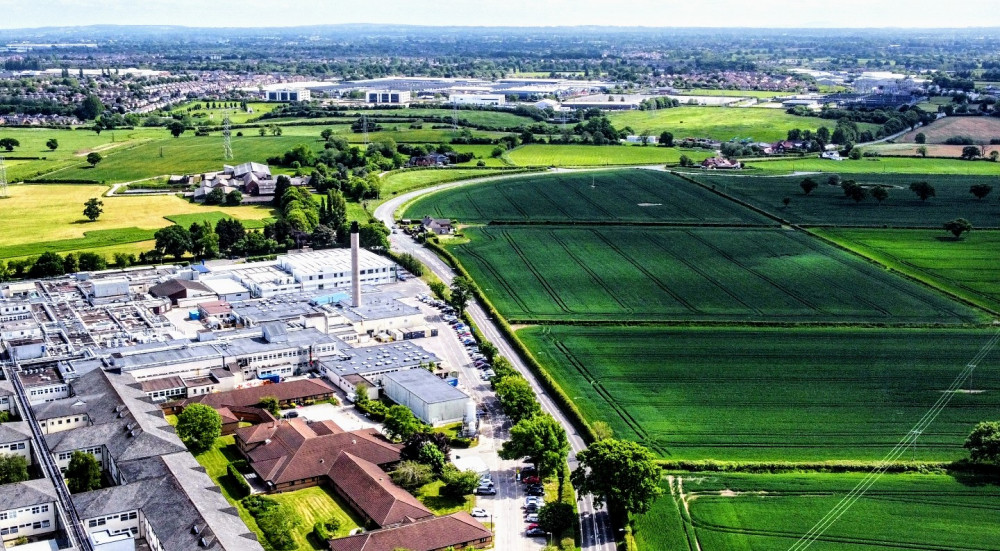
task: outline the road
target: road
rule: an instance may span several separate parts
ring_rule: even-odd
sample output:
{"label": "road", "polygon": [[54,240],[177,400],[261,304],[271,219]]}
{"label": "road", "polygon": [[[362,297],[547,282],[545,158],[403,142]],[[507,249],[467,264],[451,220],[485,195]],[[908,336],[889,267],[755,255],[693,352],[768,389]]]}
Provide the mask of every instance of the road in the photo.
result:
{"label": "road", "polygon": [[[473,320],[481,331],[529,382],[534,389],[543,410],[559,421],[566,430],[570,445],[569,466],[571,470],[577,467],[576,454],[586,448],[586,444],[567,417],[563,414],[544,390],[510,343],[477,301],[473,301],[467,309]],[[578,504],[582,534],[581,548],[585,551],[616,551],[615,542],[607,512],[604,508],[596,508],[591,495],[579,496]],[[394,251],[413,254],[447,285],[455,275],[451,268],[431,251],[418,244],[402,232],[390,234],[390,240]],[[449,183],[410,192],[396,197],[379,206],[375,211],[374,216],[391,228],[394,224],[393,214],[403,204],[421,195],[459,186],[517,176],[512,175],[474,179]],[[520,492],[519,485],[500,484],[501,488],[512,486],[515,492]],[[503,436],[502,429],[494,430],[495,436]],[[497,474],[504,477],[506,469]],[[509,524],[504,518],[499,524]],[[497,548],[515,548],[500,546],[498,541]]]}

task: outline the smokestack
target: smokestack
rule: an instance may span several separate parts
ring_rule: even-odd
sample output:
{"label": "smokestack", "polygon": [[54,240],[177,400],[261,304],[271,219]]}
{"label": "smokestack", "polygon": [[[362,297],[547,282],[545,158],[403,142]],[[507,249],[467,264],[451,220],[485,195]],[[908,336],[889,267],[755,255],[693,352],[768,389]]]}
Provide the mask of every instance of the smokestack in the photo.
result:
{"label": "smokestack", "polygon": [[359,226],[356,220],[351,224],[350,233],[351,252],[352,274],[352,307],[361,307],[361,289],[359,259]]}

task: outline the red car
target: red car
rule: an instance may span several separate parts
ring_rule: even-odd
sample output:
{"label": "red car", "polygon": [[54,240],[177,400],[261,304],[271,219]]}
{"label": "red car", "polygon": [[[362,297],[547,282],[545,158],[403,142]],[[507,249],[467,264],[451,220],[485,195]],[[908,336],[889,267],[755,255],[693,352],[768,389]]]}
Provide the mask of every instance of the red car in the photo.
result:
{"label": "red car", "polygon": [[537,476],[529,476],[522,478],[522,482],[526,484],[536,484],[540,483],[540,478]]}

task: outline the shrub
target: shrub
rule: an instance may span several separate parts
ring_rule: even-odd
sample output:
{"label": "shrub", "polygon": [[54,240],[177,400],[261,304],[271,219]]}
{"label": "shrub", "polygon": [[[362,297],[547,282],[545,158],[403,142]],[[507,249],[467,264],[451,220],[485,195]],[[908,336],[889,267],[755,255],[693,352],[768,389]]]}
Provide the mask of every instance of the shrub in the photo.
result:
{"label": "shrub", "polygon": [[277,551],[290,551],[298,547],[291,535],[291,530],[298,522],[297,514],[273,500],[262,496],[253,496],[245,497],[241,502],[250,514],[254,517],[268,544]]}
{"label": "shrub", "polygon": [[236,468],[232,463],[227,466],[227,475],[233,480],[240,491],[240,495],[234,497],[241,498],[246,497],[252,493],[252,490],[245,478]]}
{"label": "shrub", "polygon": [[332,517],[332,519],[325,521],[316,522],[313,527],[313,534],[320,542],[325,542],[333,538],[336,532],[340,527],[340,521]]}
{"label": "shrub", "polygon": [[236,459],[231,463],[234,468],[241,473],[245,473],[250,471],[250,467],[248,462],[243,459]]}
{"label": "shrub", "polygon": [[448,496],[456,498],[471,494],[479,486],[479,475],[473,470],[460,471],[452,467],[444,470],[442,478],[445,484],[441,489],[441,493]]}

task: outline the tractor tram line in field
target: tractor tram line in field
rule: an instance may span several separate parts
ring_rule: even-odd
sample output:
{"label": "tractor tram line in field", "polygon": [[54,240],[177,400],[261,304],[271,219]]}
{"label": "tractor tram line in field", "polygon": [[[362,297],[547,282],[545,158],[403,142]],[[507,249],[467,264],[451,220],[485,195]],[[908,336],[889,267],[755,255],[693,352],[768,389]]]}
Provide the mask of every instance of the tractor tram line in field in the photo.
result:
{"label": "tractor tram line in field", "polygon": [[[946,474],[970,428],[1000,407],[1000,378],[995,359],[985,357],[973,391],[951,384],[961,351],[1000,338],[991,328],[992,311],[958,300],[935,285],[905,277],[869,257],[810,231],[816,216],[836,217],[833,206],[810,207],[809,221],[767,207],[756,187],[771,184],[770,195],[786,193],[782,179],[743,178],[739,197],[715,184],[726,176],[682,177],[671,173],[620,169],[524,176],[429,196],[409,204],[404,219],[434,211],[470,224],[461,241],[441,243],[464,265],[504,318],[521,325],[516,334],[589,422],[606,421],[619,436],[641,442],[663,458],[665,494],[650,513],[636,519],[635,538],[641,549],[687,549],[691,551],[782,549],[807,538],[825,548],[974,550],[991,548],[1000,531],[982,517],[1000,510],[1000,497]],[[897,518],[927,518],[901,531]],[[900,212],[904,222],[923,215],[909,206]],[[941,526],[930,515],[944,515],[953,525]]]}

